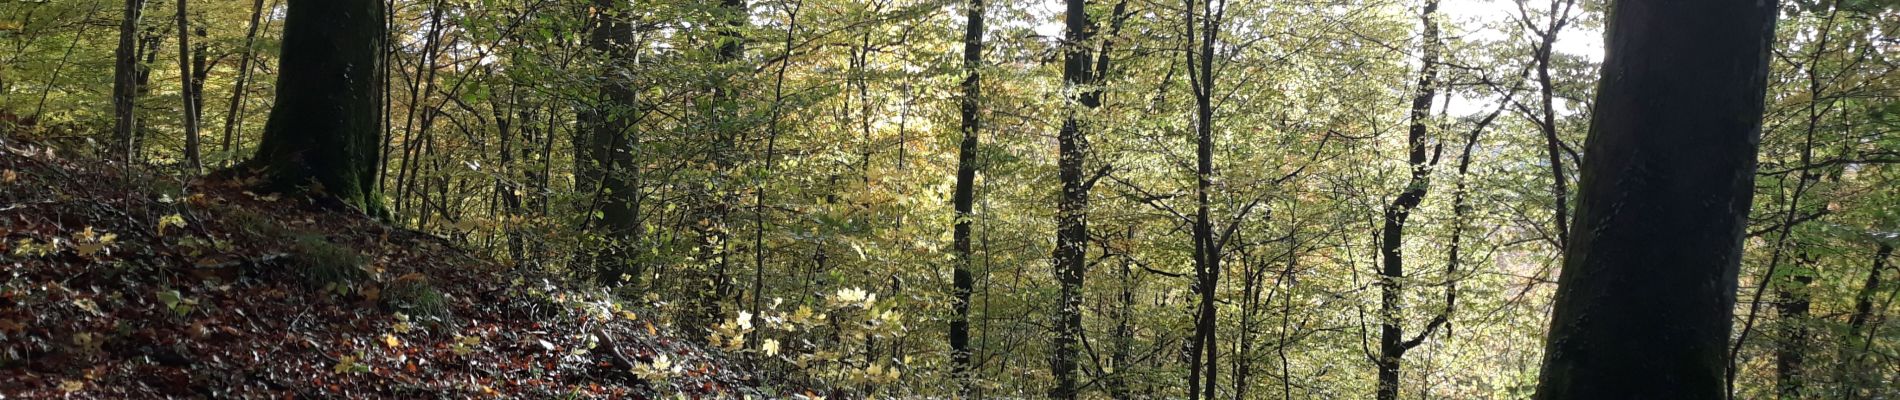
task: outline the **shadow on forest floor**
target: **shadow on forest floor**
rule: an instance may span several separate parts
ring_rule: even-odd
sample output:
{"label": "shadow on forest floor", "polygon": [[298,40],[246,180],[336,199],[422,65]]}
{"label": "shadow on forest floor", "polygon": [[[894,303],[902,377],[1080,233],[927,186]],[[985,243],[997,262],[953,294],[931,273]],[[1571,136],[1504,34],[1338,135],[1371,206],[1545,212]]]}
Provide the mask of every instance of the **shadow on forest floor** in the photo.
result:
{"label": "shadow on forest floor", "polygon": [[43,148],[14,141],[0,149],[0,389],[0,397],[153,398],[157,397],[276,398],[655,397],[655,391],[724,398],[758,393],[742,363],[657,327],[643,308],[623,307],[596,293],[564,289],[557,279],[519,271],[468,254],[433,236],[389,226],[358,213],[317,206],[308,200],[250,193],[230,183],[202,182],[187,184],[121,171],[99,160],[62,158]]}

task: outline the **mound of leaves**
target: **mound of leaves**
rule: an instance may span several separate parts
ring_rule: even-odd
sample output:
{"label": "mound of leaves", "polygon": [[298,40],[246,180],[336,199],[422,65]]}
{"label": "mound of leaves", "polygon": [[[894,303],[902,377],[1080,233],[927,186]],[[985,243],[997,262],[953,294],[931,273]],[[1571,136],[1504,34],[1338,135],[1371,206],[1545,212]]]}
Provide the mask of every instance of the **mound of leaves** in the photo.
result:
{"label": "mound of leaves", "polygon": [[303,199],[248,192],[239,183],[179,181],[122,171],[97,160],[59,158],[49,150],[15,142],[0,152],[0,398],[472,398],[575,398],[734,397],[761,396],[750,376],[725,355],[680,338],[642,314],[651,305],[624,305],[598,293],[564,288],[560,281],[471,256],[435,237],[386,225],[367,216]]}

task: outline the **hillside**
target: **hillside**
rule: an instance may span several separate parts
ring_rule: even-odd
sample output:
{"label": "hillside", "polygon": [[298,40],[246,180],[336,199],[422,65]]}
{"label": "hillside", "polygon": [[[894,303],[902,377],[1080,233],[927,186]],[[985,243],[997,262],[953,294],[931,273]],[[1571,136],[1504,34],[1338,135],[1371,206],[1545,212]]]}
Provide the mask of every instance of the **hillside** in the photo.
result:
{"label": "hillside", "polygon": [[182,183],[119,171],[98,160],[68,159],[40,147],[13,143],[0,154],[0,342],[0,398],[147,398],[170,397],[249,398],[644,398],[678,392],[693,397],[733,397],[760,393],[749,386],[750,374],[719,352],[705,350],[646,319],[642,307],[603,300],[603,296],[564,287],[557,279],[519,271],[465,253],[436,238],[387,225],[357,213],[298,199],[251,193],[229,183]]}

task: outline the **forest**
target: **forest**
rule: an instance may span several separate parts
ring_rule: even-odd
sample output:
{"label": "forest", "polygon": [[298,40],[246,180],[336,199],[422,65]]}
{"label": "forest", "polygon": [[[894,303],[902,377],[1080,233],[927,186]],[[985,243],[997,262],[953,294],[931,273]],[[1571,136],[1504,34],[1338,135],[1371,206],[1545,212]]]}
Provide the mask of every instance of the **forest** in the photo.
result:
{"label": "forest", "polygon": [[0,0],[0,398],[492,398],[1879,399],[1900,395],[1900,3],[1888,0],[100,0]]}

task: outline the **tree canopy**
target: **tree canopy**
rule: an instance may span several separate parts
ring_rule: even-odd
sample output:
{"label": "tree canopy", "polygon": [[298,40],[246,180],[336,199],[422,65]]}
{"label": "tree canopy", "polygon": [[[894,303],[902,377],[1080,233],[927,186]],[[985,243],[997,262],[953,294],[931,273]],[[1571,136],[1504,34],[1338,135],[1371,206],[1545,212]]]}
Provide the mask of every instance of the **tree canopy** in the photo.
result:
{"label": "tree canopy", "polygon": [[[0,3],[0,138],[28,140],[177,181],[218,178],[227,168],[349,170],[347,174],[276,174],[255,189],[342,198],[342,204],[518,269],[559,277],[563,290],[600,292],[755,367],[766,387],[831,388],[841,397],[1280,398],[1531,398],[1561,344],[1545,338],[1576,318],[1709,322],[1684,328],[1723,342],[1693,354],[1715,364],[1727,398],[1880,398],[1900,396],[1900,267],[1900,56],[1900,10],[1884,1],[1790,1],[1769,8],[1759,110],[1700,115],[1749,85],[1729,63],[1687,61],[1719,37],[1685,34],[1705,15],[1647,14],[1656,30],[1620,32],[1610,9],[1647,0],[1177,0],[951,1],[929,0],[55,0]],[[1639,270],[1605,288],[1733,297],[1693,315],[1646,314],[1639,303],[1577,318],[1557,284],[1588,278],[1573,256],[1632,257],[1590,247],[1650,240],[1700,244],[1654,254],[1736,263],[1729,283]],[[1672,214],[1619,179],[1728,176],[1698,169],[1719,167],[1747,178],[1727,197],[1705,190],[1671,194],[1733,206],[1740,237],[1605,236],[1604,213],[1651,216],[1633,224],[1712,224],[1704,214]],[[1629,132],[1707,127],[1697,121],[1760,126],[1752,161],[1614,164],[1633,142],[1603,140],[1607,123]],[[1648,80],[1613,81],[1666,61],[1700,69]],[[1664,143],[1689,156],[1717,158],[1690,141]],[[648,363],[628,374],[675,373]]]}

